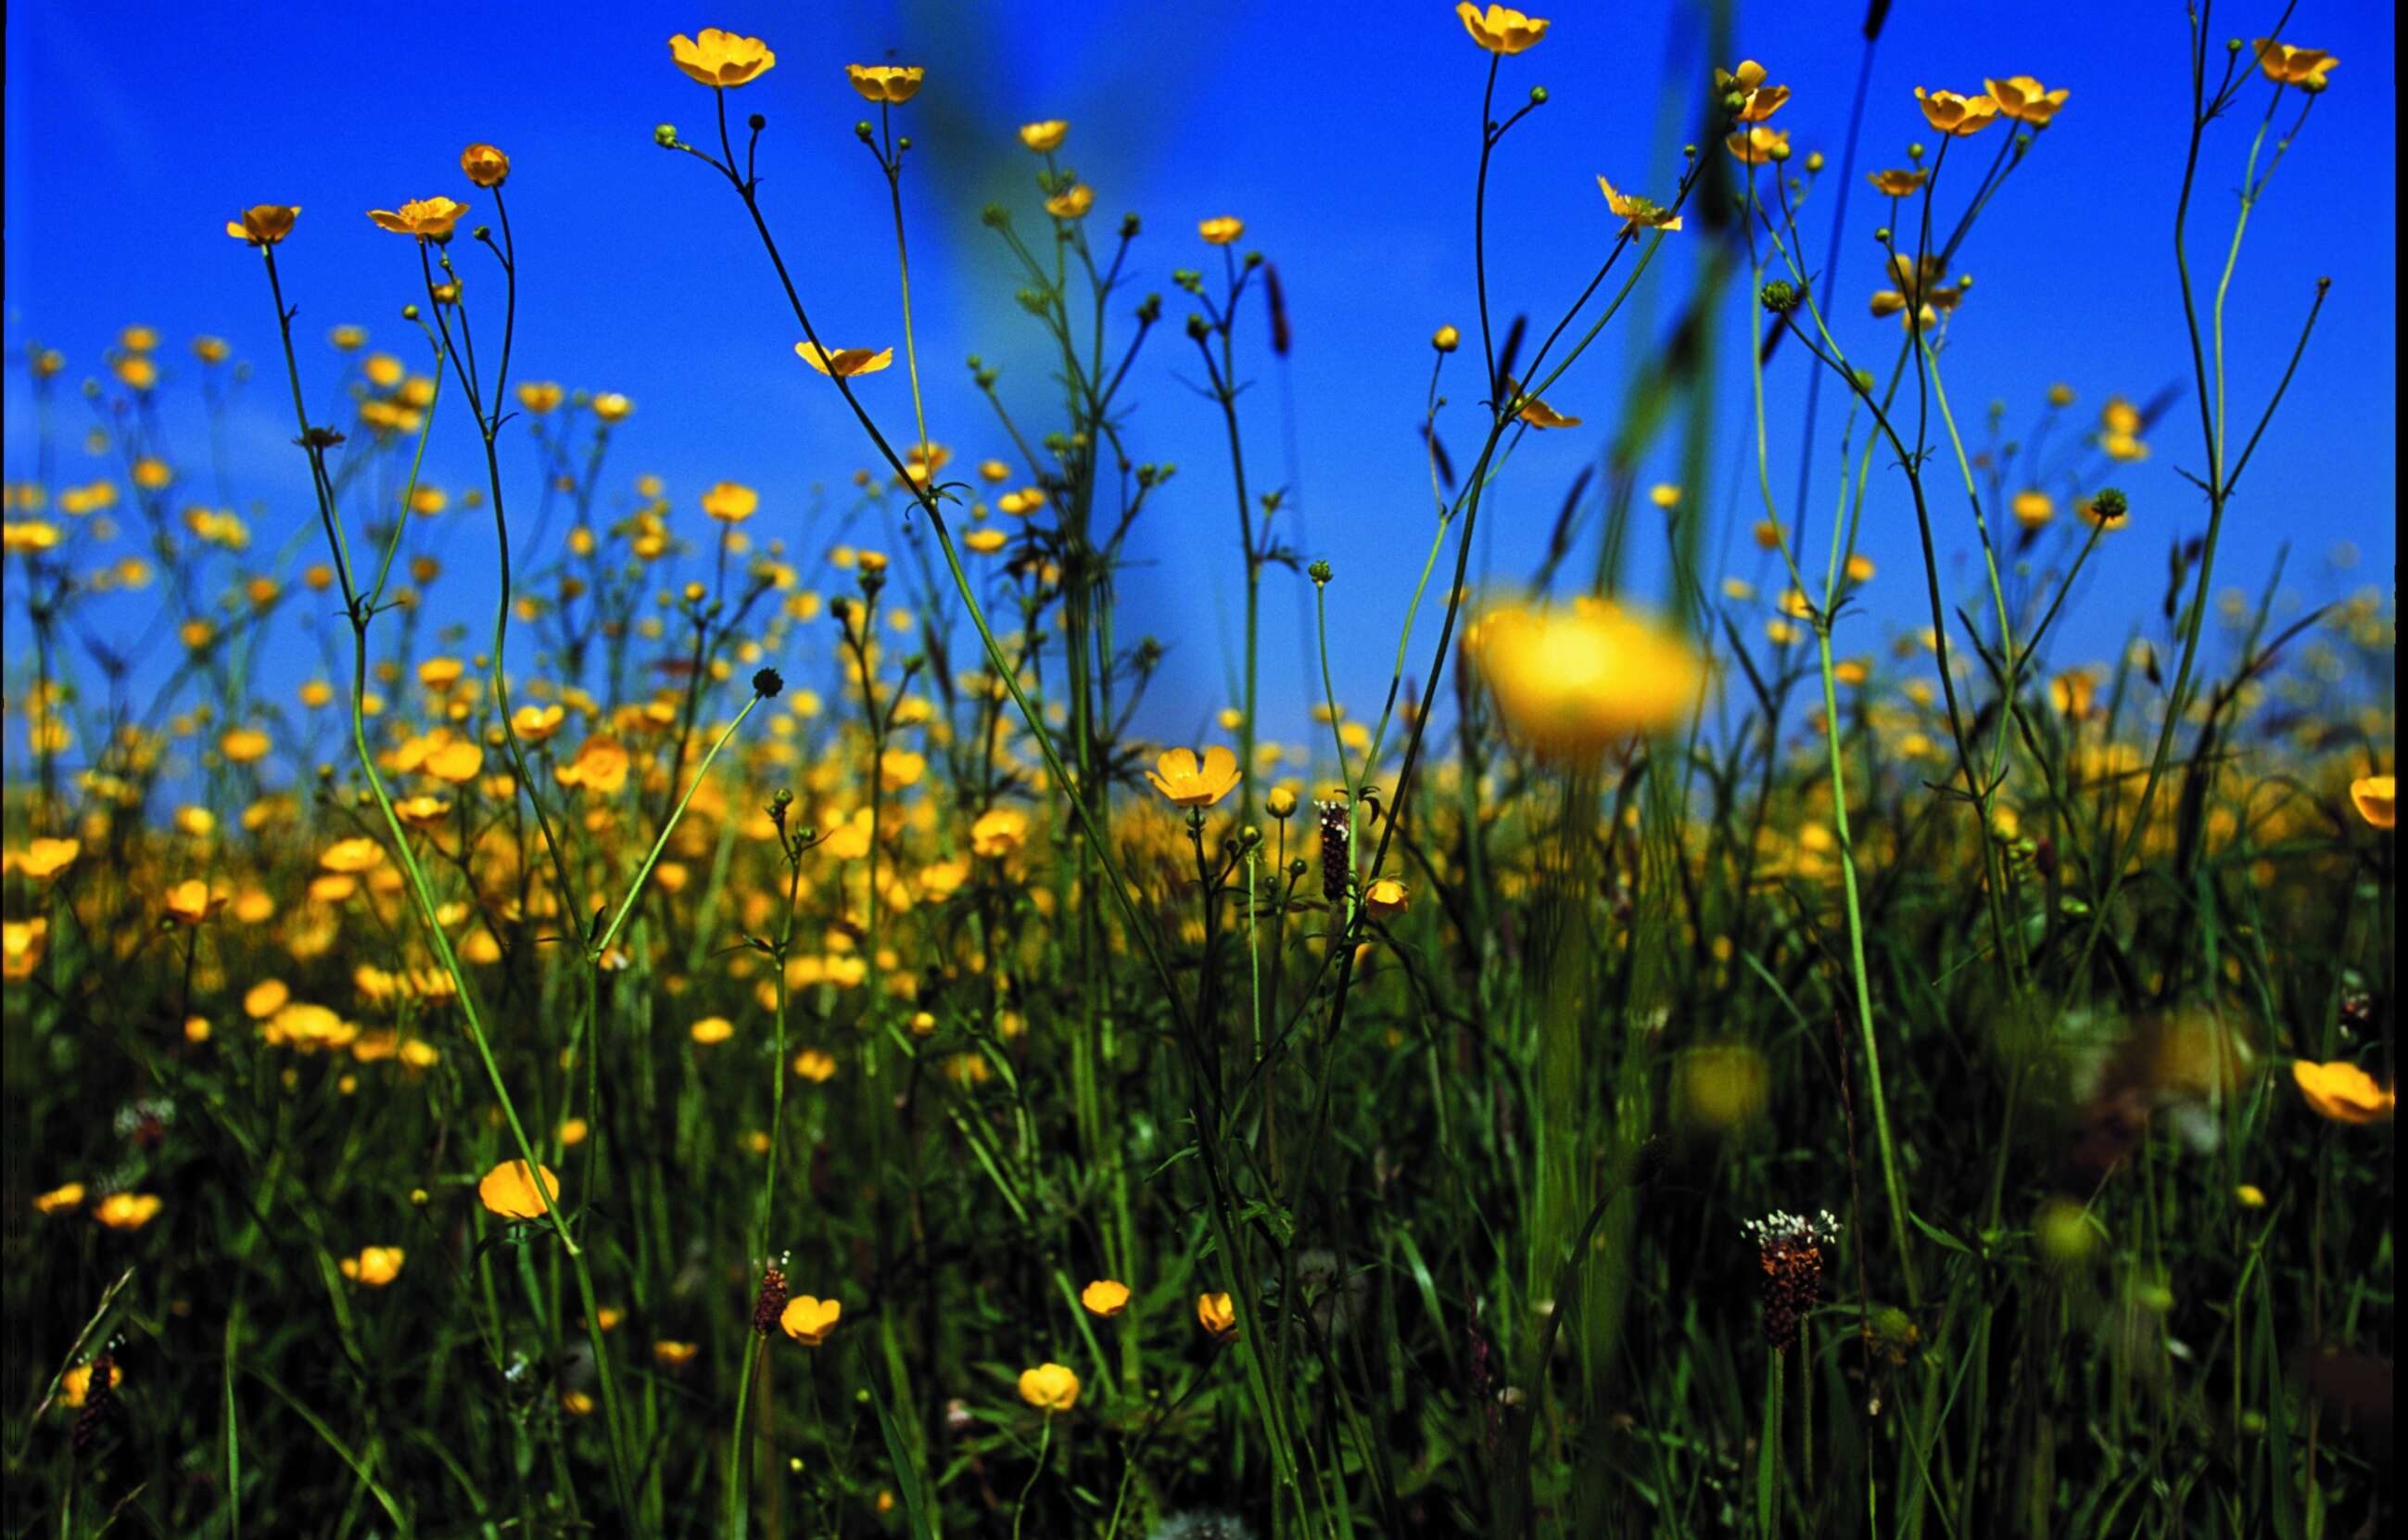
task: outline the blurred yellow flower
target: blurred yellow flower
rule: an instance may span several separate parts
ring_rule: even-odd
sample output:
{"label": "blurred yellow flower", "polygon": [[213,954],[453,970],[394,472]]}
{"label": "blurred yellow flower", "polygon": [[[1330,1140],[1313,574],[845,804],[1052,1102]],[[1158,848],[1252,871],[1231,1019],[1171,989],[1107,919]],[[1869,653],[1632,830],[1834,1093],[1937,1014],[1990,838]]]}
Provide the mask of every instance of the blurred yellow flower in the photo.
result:
{"label": "blurred yellow flower", "polygon": [[380,1288],[389,1285],[396,1278],[403,1266],[405,1256],[403,1248],[395,1246],[370,1245],[363,1248],[356,1258],[343,1258],[337,1265],[345,1277],[367,1287]]}
{"label": "blurred yellow flower", "polygon": [[164,1201],[157,1196],[129,1192],[116,1192],[104,1197],[93,1210],[93,1217],[104,1227],[122,1231],[133,1231],[148,1224],[161,1210]]}
{"label": "blurred yellow flower", "polygon": [[1387,918],[1402,913],[1408,905],[1409,896],[1407,885],[1397,878],[1381,878],[1371,883],[1364,891],[1364,908],[1375,917]]}
{"label": "blurred yellow flower", "polygon": [[709,1045],[724,1042],[733,1036],[734,1029],[732,1022],[723,1016],[707,1016],[696,1021],[690,1027],[690,1038],[698,1044]]}
{"label": "blurred yellow flower", "polygon": [[715,520],[728,524],[739,523],[748,518],[756,511],[759,499],[755,490],[738,483],[721,481],[703,494],[699,503],[707,515]]}
{"label": "blurred yellow flower", "polygon": [[668,40],[676,65],[696,81],[716,88],[740,87],[775,65],[776,56],[760,38],[745,36],[714,28],[704,28],[695,39],[679,34]]}
{"label": "blurred yellow flower", "polygon": [[1486,612],[1467,633],[1465,643],[1495,695],[1500,716],[1508,729],[1544,754],[1572,758],[1589,758],[1639,734],[1670,727],[1696,706],[1704,665],[1685,640],[1609,602],[1584,597],[1567,609],[1551,610],[1508,605]]}
{"label": "blurred yellow flower", "polygon": [[1242,779],[1235,754],[1222,744],[1207,747],[1200,764],[1195,752],[1184,747],[1167,750],[1158,756],[1155,769],[1149,775],[1158,790],[1177,807],[1190,809],[1207,807],[1221,800]]}
{"label": "blurred yellow flower", "polygon": [[1876,189],[1893,198],[1904,197],[1917,191],[1927,180],[1928,172],[1919,169],[1885,169],[1870,174],[1868,179]]}
{"label": "blurred yellow flower", "polygon": [[1035,152],[1047,153],[1058,149],[1065,140],[1069,125],[1066,120],[1048,120],[1023,124],[1018,131],[1020,139],[1027,149]]}
{"label": "blurred yellow flower", "polygon": [[1131,1291],[1125,1284],[1110,1279],[1096,1279],[1087,1284],[1081,1293],[1081,1303],[1091,1314],[1106,1318],[1117,1317],[1125,1311],[1131,1298]]}
{"label": "blurred yellow flower", "polygon": [[2293,1076],[2309,1106],[2322,1117],[2344,1124],[2363,1125],[2387,1120],[2393,1115],[2396,1093],[2378,1085],[2366,1072],[2348,1062],[2312,1063],[2300,1058],[2293,1061]]}
{"label": "blurred yellow flower", "polygon": [[80,842],[73,839],[37,838],[31,841],[23,853],[10,856],[9,864],[34,881],[46,883],[75,862],[81,853]]}
{"label": "blurred yellow flower", "polygon": [[84,1184],[71,1182],[35,1197],[33,1202],[37,1212],[47,1216],[73,1211],[80,1207],[86,1195]]}
{"label": "blurred yellow flower", "polygon": [[795,352],[815,369],[824,375],[848,378],[880,371],[891,366],[894,354],[891,347],[875,352],[866,348],[852,348],[825,351],[808,341],[795,344]]}
{"label": "blurred yellow flower", "polygon": [[452,238],[458,220],[471,210],[449,197],[438,197],[405,202],[398,210],[369,210],[368,217],[384,230],[443,243]]}
{"label": "blurred yellow flower", "polygon": [[2056,513],[2054,499],[2047,492],[2035,488],[2027,488],[2015,494],[2011,505],[2013,515],[2021,526],[2028,529],[2039,529],[2052,522]]}
{"label": "blurred yellow flower", "polygon": [[1455,10],[1472,39],[1481,49],[1502,55],[1519,54],[1542,39],[1551,23],[1546,20],[1530,17],[1512,7],[1492,4],[1484,10],[1468,0],[1461,0]]}
{"label": "blurred yellow flower", "polygon": [[165,896],[164,904],[169,918],[187,926],[198,926],[214,917],[228,900],[228,894],[212,889],[208,883],[199,879],[188,879],[172,886]]}
{"label": "blurred yellow flower", "polygon": [[1219,1341],[1226,1342],[1234,1338],[1239,1328],[1232,1297],[1228,1292],[1208,1292],[1197,1295],[1196,1312],[1199,1324],[1205,1331]]}
{"label": "blurred yellow flower", "polygon": [[1012,809],[996,808],[983,813],[973,824],[970,832],[971,849],[975,856],[991,858],[1007,856],[1020,848],[1025,834],[1027,820],[1024,813]]}
{"label": "blurred yellow flower", "polygon": [[532,415],[540,416],[557,409],[565,398],[564,388],[555,382],[546,381],[526,381],[518,386],[517,395],[523,409]]}
{"label": "blurred yellow flower", "polygon": [[1050,1361],[1023,1372],[1018,1378],[1019,1392],[1024,1402],[1049,1414],[1071,1410],[1080,1396],[1081,1383],[1075,1372],[1061,1364]]}
{"label": "blurred yellow flower", "polygon": [[229,237],[244,240],[252,247],[267,247],[280,243],[292,231],[300,209],[297,206],[279,206],[262,204],[243,210],[238,221],[229,222],[224,228]]}
{"label": "blurred yellow flower", "polygon": [[[532,1173],[524,1160],[513,1159],[495,1164],[480,1181],[478,1190],[480,1202],[487,1211],[508,1220],[531,1220],[540,1218],[546,1214],[546,1196],[557,1202],[560,1187],[557,1174],[538,1164]],[[537,1188],[538,1179],[543,1188],[540,1194]]]}
{"label": "blurred yellow flower", "polygon": [[320,866],[330,871],[356,874],[369,871],[383,863],[385,853],[380,843],[372,838],[363,836],[338,841],[329,846],[320,856]]}
{"label": "blurred yellow flower", "polygon": [[1742,164],[1753,167],[1786,159],[1790,152],[1786,131],[1754,125],[1730,135],[1725,141],[1727,151]]}
{"label": "blurred yellow flower", "polygon": [[1224,246],[1230,244],[1241,237],[1244,228],[1243,221],[1234,216],[1219,216],[1199,222],[1198,232],[1202,239],[1211,244]]}
{"label": "blurred yellow flower", "polygon": [[698,1344],[670,1340],[663,1340],[654,1343],[653,1353],[655,1360],[663,1366],[671,1369],[681,1368],[691,1362],[699,1355]]}
{"label": "blurred yellow flower", "polygon": [[840,1302],[834,1299],[823,1300],[808,1295],[798,1295],[789,1300],[780,1317],[780,1325],[789,1337],[805,1346],[815,1347],[822,1345],[838,1323],[842,1309]]}
{"label": "blurred yellow flower", "polygon": [[823,1050],[806,1049],[797,1055],[793,1063],[794,1072],[800,1077],[816,1084],[824,1084],[837,1074],[838,1063],[832,1055]]}
{"label": "blurred yellow flower", "polygon": [[1094,189],[1083,183],[1079,183],[1047,199],[1044,206],[1048,213],[1056,219],[1072,220],[1083,218],[1091,209],[1095,196]]}
{"label": "blurred yellow flower", "polygon": [[2396,812],[2395,776],[2388,774],[2356,779],[2351,783],[2350,792],[2352,802],[2359,815],[2368,825],[2377,829],[2389,830],[2395,828]]}
{"label": "blurred yellow flower", "polygon": [[890,105],[899,105],[911,99],[921,89],[925,74],[924,66],[902,66],[849,65],[845,66],[847,79],[859,94],[870,101]]}

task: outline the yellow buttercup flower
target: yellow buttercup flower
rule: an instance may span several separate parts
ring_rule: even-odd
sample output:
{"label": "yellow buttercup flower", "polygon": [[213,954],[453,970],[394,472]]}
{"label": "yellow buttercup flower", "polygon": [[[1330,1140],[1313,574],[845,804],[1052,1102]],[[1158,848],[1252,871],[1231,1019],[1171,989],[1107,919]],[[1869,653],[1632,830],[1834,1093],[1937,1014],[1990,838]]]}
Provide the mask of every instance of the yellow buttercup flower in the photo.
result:
{"label": "yellow buttercup flower", "polygon": [[1087,1284],[1081,1293],[1081,1303],[1091,1314],[1106,1318],[1117,1317],[1125,1311],[1131,1298],[1131,1291],[1125,1284],[1110,1279],[1097,1279]]}
{"label": "yellow buttercup flower", "polygon": [[789,1300],[780,1317],[781,1328],[794,1340],[805,1346],[815,1347],[822,1345],[838,1323],[842,1309],[840,1302],[833,1299],[824,1301],[809,1295],[799,1295]]}
{"label": "yellow buttercup flower", "polygon": [[895,353],[891,347],[875,352],[866,348],[845,348],[826,351],[807,340],[795,345],[795,352],[816,370],[826,376],[848,378],[878,372],[890,367]]}
{"label": "yellow buttercup flower", "polygon": [[[480,1202],[492,1214],[509,1220],[532,1220],[543,1217],[546,1212],[545,1195],[557,1202],[560,1189],[557,1174],[538,1164],[531,1173],[525,1160],[511,1159],[496,1165],[480,1179],[478,1190]],[[542,1183],[542,1194],[538,1194],[537,1180]]]}
{"label": "yellow buttercup flower", "polygon": [[1230,244],[1241,237],[1244,228],[1243,221],[1234,216],[1220,216],[1200,221],[1198,227],[1199,236],[1208,243],[1222,247]]}
{"label": "yellow buttercup flower", "polygon": [[2029,76],[2014,76],[2003,79],[1985,78],[1985,86],[2000,115],[2040,127],[2047,125],[2071,94],[2066,89],[2047,91],[2039,80]]}
{"label": "yellow buttercup flower", "polygon": [[2012,500],[2011,507],[2013,514],[2020,525],[2028,529],[2039,529],[2053,521],[2056,511],[2054,499],[2046,491],[2036,488],[2027,488],[2017,493]]}
{"label": "yellow buttercup flower", "polygon": [[1228,1292],[1208,1292],[1198,1294],[1196,1305],[1196,1312],[1200,1327],[1217,1340],[1225,1343],[1234,1338],[1239,1328],[1232,1297]]}
{"label": "yellow buttercup flower", "polygon": [[1025,1403],[1048,1413],[1066,1412],[1075,1406],[1082,1387],[1075,1372],[1060,1363],[1047,1362],[1037,1367],[1024,1371],[1018,1378],[1019,1394]]}
{"label": "yellow buttercup flower", "polygon": [[11,856],[9,864],[34,881],[46,883],[75,862],[81,853],[81,842],[76,839],[36,838],[30,842],[23,853]]}
{"label": "yellow buttercup flower", "polygon": [[2359,815],[2368,825],[2377,829],[2389,830],[2395,828],[2396,810],[2395,776],[2388,774],[2354,779],[2350,788],[2352,802]]}
{"label": "yellow buttercup flower", "polygon": [[1092,209],[1095,194],[1092,188],[1081,182],[1047,199],[1044,206],[1048,213],[1056,219],[1072,220],[1083,218]]}
{"label": "yellow buttercup flower", "polygon": [[1985,127],[1999,115],[1999,103],[1987,95],[1968,96],[1949,91],[1928,91],[1916,86],[1914,93],[1933,130],[1953,137],[1968,137]]}
{"label": "yellow buttercup flower", "polygon": [[1767,70],[1759,63],[1750,60],[1742,63],[1732,73],[1732,83],[1744,99],[1735,117],[1742,123],[1756,123],[1767,120],[1789,99],[1790,94],[1788,87],[1765,84]]}
{"label": "yellow buttercup flower", "polygon": [[847,65],[845,68],[848,79],[859,94],[867,100],[888,105],[898,105],[908,102],[920,91],[925,73],[924,66],[900,66]]}
{"label": "yellow buttercup flower", "polygon": [[161,1210],[165,1202],[159,1196],[121,1191],[103,1198],[93,1210],[93,1216],[103,1227],[122,1231],[138,1230],[149,1223]]}
{"label": "yellow buttercup flower", "polygon": [[2264,77],[2279,85],[2292,85],[2313,93],[2322,91],[2329,84],[2325,75],[2338,64],[2338,58],[2322,50],[2294,47],[2261,37],[2250,45]]}
{"label": "yellow buttercup flower", "polygon": [[292,231],[300,210],[299,206],[279,206],[262,204],[243,210],[238,221],[229,222],[225,227],[228,236],[245,241],[252,247],[268,247],[280,243]]}
{"label": "yellow buttercup flower", "polygon": [[806,1049],[797,1055],[793,1063],[793,1068],[796,1075],[814,1084],[824,1084],[838,1072],[838,1062],[832,1055],[823,1050]]}
{"label": "yellow buttercup flower", "polygon": [[1376,918],[1387,918],[1402,913],[1408,905],[1409,892],[1406,885],[1397,878],[1382,878],[1371,883],[1364,891],[1364,908]]}
{"label": "yellow buttercup flower", "polygon": [[1484,10],[1468,0],[1461,0],[1455,10],[1472,39],[1481,49],[1502,55],[1519,54],[1541,40],[1551,23],[1546,20],[1530,17],[1512,7],[1492,4]]}
{"label": "yellow buttercup flower", "polygon": [[1069,125],[1066,120],[1048,120],[1023,124],[1018,130],[1019,137],[1026,148],[1035,152],[1048,153],[1059,148],[1066,138]]}
{"label": "yellow buttercup flower", "polygon": [[491,189],[501,186],[510,172],[509,157],[495,146],[485,143],[470,144],[462,153],[460,163],[464,172],[476,186]]}
{"label": "yellow buttercup flower", "polygon": [[2344,1061],[2317,1064],[2301,1059],[2293,1061],[2293,1078],[2312,1110],[2329,1120],[2350,1125],[2366,1125],[2387,1120],[2393,1115],[2396,1099],[2394,1091],[2383,1087],[2362,1070]]}
{"label": "yellow buttercup flower", "polygon": [[443,244],[452,238],[458,220],[471,211],[466,207],[448,197],[406,201],[398,210],[370,210],[367,216],[382,229]]}
{"label": "yellow buttercup flower", "polygon": [[655,1360],[665,1367],[672,1369],[681,1368],[692,1362],[698,1355],[700,1349],[698,1344],[670,1340],[663,1340],[655,1343],[653,1352]]}
{"label": "yellow buttercup flower", "polygon": [[1895,288],[1875,292],[1870,300],[1870,313],[1877,318],[1902,313],[1906,329],[1928,328],[1937,324],[1942,311],[1953,311],[1962,298],[1963,281],[1953,286],[1941,285],[1943,269],[1938,255],[1926,255],[1919,262],[1907,252],[1895,252],[1888,260],[1888,270]]}
{"label": "yellow buttercup flower", "polygon": [[1024,813],[1012,809],[997,808],[983,813],[972,825],[970,834],[972,854],[982,857],[994,858],[1010,855],[1020,847],[1025,836],[1027,819]]}
{"label": "yellow buttercup flower", "polygon": [[1897,198],[1909,195],[1920,189],[1929,174],[1922,169],[1885,169],[1869,174],[1869,180],[1875,188],[1890,197]]}
{"label": "yellow buttercup flower", "polygon": [[345,1277],[367,1287],[380,1288],[387,1286],[397,1277],[405,1259],[403,1247],[370,1245],[363,1248],[356,1258],[343,1258],[337,1265]]}
{"label": "yellow buttercup flower", "polygon": [[553,736],[565,719],[565,709],[557,703],[541,706],[529,705],[517,708],[511,714],[511,728],[523,742],[540,742]]}
{"label": "yellow buttercup flower", "polygon": [[726,1018],[720,1016],[707,1016],[696,1021],[690,1027],[690,1037],[696,1044],[710,1045],[728,1041],[734,1034],[734,1025]]}
{"label": "yellow buttercup flower", "polygon": [[1635,236],[1647,229],[1676,231],[1682,229],[1682,217],[1677,213],[1664,209],[1645,197],[1624,194],[1618,192],[1605,176],[1599,175],[1597,180],[1612,213],[1624,221],[1623,232]]}
{"label": "yellow buttercup flower", "polygon": [[320,858],[320,865],[329,871],[356,874],[373,870],[384,862],[385,855],[382,845],[374,839],[363,836],[338,841],[328,846]]}
{"label": "yellow buttercup flower", "polygon": [[213,889],[201,879],[190,879],[176,885],[168,890],[163,901],[167,914],[178,923],[196,927],[213,918],[228,900],[228,894]]}
{"label": "yellow buttercup flower", "polygon": [[1752,167],[1785,160],[1790,153],[1786,131],[1768,128],[1759,124],[1751,126],[1731,135],[1725,141],[1727,151],[1742,164]]}
{"label": "yellow buttercup flower", "polygon": [[36,1197],[33,1202],[36,1211],[47,1216],[73,1211],[80,1207],[86,1195],[84,1184],[70,1182]]}
{"label": "yellow buttercup flower", "polygon": [[1661,729],[1682,719],[1696,705],[1704,667],[1685,640],[1605,600],[1583,597],[1568,609],[1547,610],[1510,604],[1484,614],[1466,634],[1465,650],[1478,664],[1509,730],[1544,754],[1572,759],[1587,759],[1641,733]]}
{"label": "yellow buttercup flower", "polygon": [[1158,757],[1155,770],[1148,773],[1158,790],[1177,807],[1190,809],[1207,807],[1221,800],[1242,779],[1235,754],[1223,745],[1208,746],[1199,763],[1194,751],[1182,747],[1168,750]]}
{"label": "yellow buttercup flower", "polygon": [[701,506],[708,516],[721,522],[734,524],[749,518],[757,509],[759,498],[754,489],[738,483],[723,482],[714,484],[700,497]]}
{"label": "yellow buttercup flower", "polygon": [[746,36],[714,28],[704,28],[694,39],[679,34],[668,40],[676,65],[700,83],[719,89],[742,86],[775,65],[776,56],[760,38]]}

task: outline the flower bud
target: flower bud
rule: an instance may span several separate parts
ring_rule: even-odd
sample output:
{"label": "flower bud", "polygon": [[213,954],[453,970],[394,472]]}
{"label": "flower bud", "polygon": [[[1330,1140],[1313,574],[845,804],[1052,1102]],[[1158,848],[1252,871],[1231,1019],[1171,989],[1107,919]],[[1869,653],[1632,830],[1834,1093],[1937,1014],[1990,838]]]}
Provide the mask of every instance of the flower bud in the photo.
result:
{"label": "flower bud", "polygon": [[1457,350],[1460,340],[1460,334],[1455,326],[1449,324],[1440,326],[1432,336],[1431,344],[1436,351],[1441,353],[1450,353]]}

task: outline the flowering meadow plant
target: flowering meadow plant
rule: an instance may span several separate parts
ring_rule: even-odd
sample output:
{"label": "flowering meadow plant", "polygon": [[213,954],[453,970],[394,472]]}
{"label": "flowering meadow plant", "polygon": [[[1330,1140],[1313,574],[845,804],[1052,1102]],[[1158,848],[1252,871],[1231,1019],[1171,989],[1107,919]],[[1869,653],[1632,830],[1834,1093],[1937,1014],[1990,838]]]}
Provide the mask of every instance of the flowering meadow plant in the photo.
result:
{"label": "flowering meadow plant", "polygon": [[[725,237],[742,258],[675,295],[575,295],[550,275],[588,195],[549,146],[428,142],[417,179],[284,205],[279,160],[230,158],[209,219],[154,237],[273,351],[124,327],[96,363],[28,340],[7,482],[5,1420],[8,1533],[1269,1536],[2288,1534],[2388,1533],[2396,914],[2391,598],[2231,590],[2233,523],[2281,516],[2260,440],[2315,352],[2330,284],[2285,272],[2277,311],[2230,301],[2259,204],[2326,141],[2314,111],[2353,80],[2305,11],[2228,43],[2200,5],[2169,69],[2189,81],[2170,251],[2114,255],[2112,305],[2156,284],[2181,383],[2087,401],[2063,382],[1970,410],[1970,362],[2028,330],[2081,348],[2080,317],[2003,314],[1984,254],[2000,223],[2046,218],[2112,107],[2071,45],[1871,95],[1758,58],[1684,58],[1655,151],[1638,127],[1574,165],[1546,70],[1597,16],[1416,2],[1451,70],[1429,80],[1428,198],[1462,237],[1451,310],[1414,322],[1412,380],[1358,379],[1354,415],[1407,427],[1414,507],[1302,503],[1299,443],[1359,427],[1275,404],[1322,309],[1242,190],[1158,221],[1125,210],[1111,121],[1010,115],[980,131],[1012,181],[960,232],[1005,279],[1033,382],[934,324],[927,254],[983,91],[929,61],[709,26],[637,38],[661,121],[624,124],[612,243]],[[673,310],[714,365],[707,476],[630,469],[681,418],[668,393],[537,379],[531,316],[608,329],[639,306]],[[1210,622],[1129,599],[1143,569],[1206,593],[1163,531],[1207,531],[1229,595],[1217,690],[1175,657]],[[1538,221],[1580,231],[1581,285],[1528,293],[1520,235]],[[1211,439],[1209,467],[1159,458],[1144,399],[1180,395]],[[356,234],[387,318],[324,324]],[[2157,591],[2099,581],[2117,542],[2167,549]],[[799,135],[839,137],[852,182],[793,175]],[[2230,339],[2279,326],[2288,367],[2258,379]],[[1487,553],[1535,519],[1544,555],[1508,576]],[[1417,574],[1389,603],[1364,591],[1375,548]],[[1569,490],[1538,484],[1562,444],[1591,446]],[[801,495],[774,460],[842,465]],[[828,278],[867,246],[875,282]]]}

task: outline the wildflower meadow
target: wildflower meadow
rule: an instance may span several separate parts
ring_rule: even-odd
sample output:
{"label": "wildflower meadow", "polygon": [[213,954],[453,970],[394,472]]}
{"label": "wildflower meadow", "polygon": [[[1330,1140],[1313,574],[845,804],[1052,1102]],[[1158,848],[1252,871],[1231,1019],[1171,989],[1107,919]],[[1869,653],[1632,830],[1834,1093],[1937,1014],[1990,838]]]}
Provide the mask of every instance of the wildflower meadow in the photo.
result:
{"label": "wildflower meadow", "polygon": [[2376,1536],[2394,1533],[2395,615],[2392,12],[2375,5],[1628,7],[1409,3],[1343,11],[1262,6],[541,7],[411,17],[350,8],[10,7],[0,1436],[7,1536],[969,1536],[1287,1540],[1382,1536]]}

